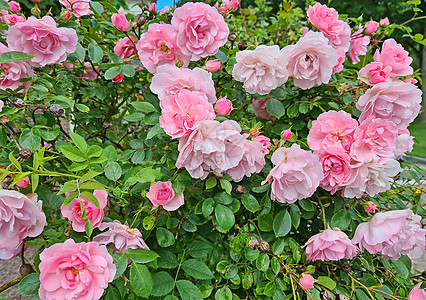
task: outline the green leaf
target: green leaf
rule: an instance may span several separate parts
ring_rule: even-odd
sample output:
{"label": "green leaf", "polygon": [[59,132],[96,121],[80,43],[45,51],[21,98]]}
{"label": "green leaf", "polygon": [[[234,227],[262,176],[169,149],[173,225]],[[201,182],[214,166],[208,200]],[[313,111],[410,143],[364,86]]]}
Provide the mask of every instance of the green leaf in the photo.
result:
{"label": "green leaf", "polygon": [[142,164],[144,162],[145,156],[145,151],[143,150],[138,150],[137,152],[136,150],[132,156],[131,161],[135,164]]}
{"label": "green leaf", "polygon": [[215,295],[215,300],[231,300],[233,299],[231,289],[230,291],[229,287],[225,286],[225,287],[218,289]]}
{"label": "green leaf", "polygon": [[85,57],[85,50],[80,43],[77,43],[76,48],[76,50],[73,54],[74,57],[82,61],[84,61]]}
{"label": "green leaf", "polygon": [[21,164],[19,162],[14,156],[13,151],[9,153],[9,159],[14,166],[21,172],[22,170]]}
{"label": "green leaf", "polygon": [[318,283],[324,286],[329,289],[334,290],[336,286],[336,282],[332,279],[328,277],[324,276],[319,276],[316,281]]}
{"label": "green leaf", "polygon": [[110,68],[105,72],[104,76],[106,80],[110,80],[114,78],[115,77],[120,74],[121,70],[121,66],[115,66]]}
{"label": "green leaf", "polygon": [[88,172],[81,177],[80,182],[84,182],[89,180],[95,177],[100,174],[101,174],[100,172],[90,171]]}
{"label": "green leaf", "polygon": [[112,255],[114,259],[114,263],[115,263],[117,269],[116,272],[114,279],[114,280],[118,278],[124,273],[127,268],[128,264],[128,259],[126,256],[126,255],[120,253],[116,253]]}
{"label": "green leaf", "polygon": [[199,288],[202,296],[204,298],[208,298],[211,294],[213,290],[213,287],[210,285],[206,284],[202,284]]}
{"label": "green leaf", "polygon": [[150,131],[148,133],[146,139],[151,139],[155,136],[162,132],[164,132],[162,128],[161,128],[159,124],[156,124],[156,125],[152,127]]}
{"label": "green leaf", "polygon": [[272,230],[273,228],[273,218],[271,214],[263,214],[258,217],[258,226],[261,231],[268,232]]}
{"label": "green leaf", "polygon": [[64,154],[64,156],[72,161],[77,162],[85,162],[87,159],[86,154],[84,153],[80,150],[74,147],[70,146],[63,146],[59,147],[60,151]]}
{"label": "green leaf", "polygon": [[92,1],[90,1],[90,6],[95,13],[99,15],[100,15],[104,12],[104,8],[102,4],[98,2]]}
{"label": "green leaf", "polygon": [[69,195],[67,197],[64,201],[63,204],[63,206],[66,206],[70,204],[74,199],[78,197],[79,193],[78,192],[74,192]]}
{"label": "green leaf", "polygon": [[342,230],[344,230],[348,228],[351,222],[351,218],[349,213],[344,209],[340,209],[334,214],[331,220],[331,227],[336,227]]}
{"label": "green leaf", "polygon": [[141,101],[137,102],[132,102],[131,104],[136,110],[140,111],[145,114],[151,113],[152,112],[156,112],[157,110],[152,104],[146,101]]}
{"label": "green leaf", "polygon": [[206,242],[198,240],[195,241],[194,241],[189,245],[189,249],[188,254],[195,258],[201,258],[207,256],[207,254],[214,250],[214,247],[210,244]]}
{"label": "green leaf", "polygon": [[396,274],[402,277],[403,278],[408,278],[409,274],[409,270],[408,269],[405,265],[401,260],[391,260],[391,261],[395,268],[396,272]]}
{"label": "green leaf", "polygon": [[226,191],[226,193],[230,194],[232,190],[232,184],[228,181],[230,180],[220,179],[220,183],[222,188]]}
{"label": "green leaf", "polygon": [[151,293],[152,296],[157,297],[161,297],[166,295],[172,291],[175,285],[174,279],[169,275],[169,273],[163,271],[157,273],[152,276],[154,285],[153,284],[153,289]]}
{"label": "green leaf", "polygon": [[226,205],[231,204],[234,200],[234,198],[230,195],[224,192],[220,192],[214,196],[215,199],[218,203]]}
{"label": "green leaf", "polygon": [[176,282],[176,284],[177,288],[182,300],[201,300],[203,299],[199,290],[194,284],[187,280],[180,280]]}
{"label": "green leaf", "polygon": [[88,200],[92,203],[98,208],[100,208],[98,199],[91,193],[86,191],[84,191],[81,193],[81,197],[82,196]]}
{"label": "green leaf", "polygon": [[216,178],[212,176],[213,177],[210,177],[206,180],[205,185],[206,185],[206,189],[210,189],[214,187],[214,185],[215,187],[217,183],[217,179]]}
{"label": "green leaf", "polygon": [[150,295],[153,288],[153,280],[148,268],[144,265],[133,262],[130,268],[130,284],[135,294],[141,297],[146,298]]}
{"label": "green leaf", "polygon": [[315,208],[314,207],[311,201],[307,199],[301,199],[303,200],[299,200],[298,203],[305,211],[314,211]]}
{"label": "green leaf", "polygon": [[269,256],[265,253],[261,253],[257,259],[256,262],[256,268],[261,271],[265,272],[268,270],[270,262]]}
{"label": "green leaf", "polygon": [[69,134],[74,144],[83,152],[87,152],[87,144],[83,137],[75,133],[70,131]]}
{"label": "green leaf", "polygon": [[83,104],[79,103],[75,104],[75,107],[81,112],[86,113],[90,111],[90,108],[87,106]]}
{"label": "green leaf", "polygon": [[194,259],[190,259],[185,261],[184,262],[181,266],[185,273],[193,278],[203,280],[210,279],[214,278],[214,277],[211,271],[207,266],[206,264],[198,260]]}
{"label": "green leaf", "polygon": [[291,204],[290,210],[290,214],[293,227],[296,229],[299,227],[300,223],[301,214],[300,211],[299,207],[295,204]]}
{"label": "green leaf", "polygon": [[93,63],[97,63],[101,61],[103,56],[103,52],[101,48],[98,45],[94,44],[89,44],[88,49],[88,53]]}
{"label": "green leaf", "polygon": [[9,10],[9,7],[7,2],[3,0],[0,0],[0,9]]}
{"label": "green leaf", "polygon": [[243,194],[241,199],[242,203],[246,209],[253,213],[257,212],[258,211],[260,207],[258,202],[256,198],[250,194],[248,195]]}
{"label": "green leaf", "polygon": [[18,289],[17,290],[19,294],[25,297],[33,296],[38,294],[38,292],[40,284],[39,275],[36,273],[31,273],[22,279],[19,283]]}
{"label": "green leaf", "polygon": [[175,240],[173,234],[168,230],[164,228],[160,227],[158,227],[156,231],[156,236],[158,244],[162,247],[168,247],[174,244]]}
{"label": "green leaf", "polygon": [[363,290],[359,289],[355,289],[355,292],[358,300],[370,300],[370,297],[368,296],[367,295]]}
{"label": "green leaf", "polygon": [[270,98],[267,102],[266,104],[267,112],[272,115],[278,118],[279,118],[285,114],[285,109],[282,103],[278,100],[274,98]]}
{"label": "green leaf", "polygon": [[281,237],[287,235],[291,229],[291,219],[290,215],[287,210],[281,210],[275,217],[273,223],[273,229],[276,236],[277,237]]}
{"label": "green leaf", "polygon": [[206,217],[210,216],[214,209],[214,205],[215,203],[213,199],[212,198],[209,198],[205,199],[202,205],[202,212],[204,216],[204,217],[208,218]]}
{"label": "green leaf", "polygon": [[116,181],[120,178],[122,174],[122,170],[119,164],[115,162],[112,162],[106,166],[105,169],[105,174],[108,179],[112,181]]}
{"label": "green leaf", "polygon": [[[34,56],[22,52],[14,51],[11,51],[7,52],[0,54],[0,64],[4,64],[6,63],[18,61],[22,61],[31,60]],[[9,7],[7,7],[7,10],[9,10]]]}
{"label": "green leaf", "polygon": [[215,216],[217,221],[220,226],[226,230],[230,230],[233,226],[235,222],[235,218],[234,214],[232,210],[226,206],[220,204],[216,206],[215,211]]}
{"label": "green leaf", "polygon": [[134,67],[128,64],[126,64],[122,66],[122,74],[123,72],[124,76],[129,77],[133,77],[135,74],[136,73]]}
{"label": "green leaf", "polygon": [[35,128],[31,129],[25,128],[22,132],[19,139],[19,145],[23,148],[28,148],[35,152],[39,149],[41,142],[41,134],[39,130]]}
{"label": "green leaf", "polygon": [[85,232],[87,236],[87,237],[91,237],[91,235],[93,231],[93,224],[91,220],[89,218],[85,224]]}
{"label": "green leaf", "polygon": [[126,256],[134,262],[138,263],[142,263],[142,264],[150,262],[158,258],[159,256],[158,254],[153,251],[144,249],[128,249],[126,252]]}

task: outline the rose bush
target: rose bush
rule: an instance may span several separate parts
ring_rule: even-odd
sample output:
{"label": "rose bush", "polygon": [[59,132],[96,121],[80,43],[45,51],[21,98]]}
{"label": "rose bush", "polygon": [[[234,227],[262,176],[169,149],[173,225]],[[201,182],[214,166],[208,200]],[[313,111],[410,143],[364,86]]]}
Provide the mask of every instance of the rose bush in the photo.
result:
{"label": "rose bush", "polygon": [[[425,171],[403,159],[414,143],[407,128],[420,112],[421,92],[417,84],[421,79],[413,68],[411,55],[391,35],[399,29],[416,41],[425,42],[406,25],[417,20],[418,1],[408,1],[405,7],[416,15],[403,24],[393,24],[388,19],[378,20],[351,19],[324,4],[312,3],[303,9],[285,0],[275,14],[263,0],[245,8],[236,0],[179,3],[176,7],[141,6],[141,13],[133,17],[115,1],[57,0],[62,12],[55,15],[36,1],[31,15],[23,13],[18,2],[0,0],[1,22],[0,67],[0,259],[23,258],[22,277],[0,286],[0,292],[19,282],[18,293],[37,299],[265,299],[423,299],[425,275],[417,264],[425,251],[424,196]],[[27,247],[38,249],[34,260],[26,261]]]}

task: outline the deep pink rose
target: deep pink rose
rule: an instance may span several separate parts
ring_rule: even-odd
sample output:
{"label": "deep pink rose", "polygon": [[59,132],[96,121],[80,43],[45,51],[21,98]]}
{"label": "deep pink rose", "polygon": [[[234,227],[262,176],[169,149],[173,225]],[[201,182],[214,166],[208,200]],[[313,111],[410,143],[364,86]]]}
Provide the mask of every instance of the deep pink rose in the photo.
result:
{"label": "deep pink rose", "polygon": [[[9,89],[14,90],[21,86],[29,87],[31,81],[21,82],[18,80],[22,79],[27,78],[32,78],[34,74],[33,70],[27,61],[17,61],[1,64],[0,65],[2,71],[0,74],[0,89],[3,90]],[[7,47],[0,43],[0,54],[12,51]],[[26,91],[25,89],[21,89],[20,92]]]}
{"label": "deep pink rose", "polygon": [[413,60],[409,55],[408,51],[405,51],[401,44],[399,44],[393,39],[388,39],[383,42],[381,52],[377,49],[374,55],[374,60],[377,62],[381,62],[385,66],[389,66],[392,68],[392,72],[391,77],[402,76],[407,76],[413,74],[413,68],[409,66]]}
{"label": "deep pink rose", "polygon": [[66,11],[64,17],[67,22],[71,17],[71,13],[68,11]]}
{"label": "deep pink rose", "polygon": [[345,233],[336,228],[332,229],[327,229],[309,238],[307,242],[304,246],[307,260],[314,261],[318,260],[323,261],[337,261],[343,259],[351,259],[355,257],[359,251],[358,247],[354,244],[352,242]]}
{"label": "deep pink rose", "polygon": [[26,21],[25,17],[24,17],[14,14],[10,15],[8,15],[6,16],[9,21],[11,25],[15,25],[15,24],[24,22]]}
{"label": "deep pink rose", "polygon": [[333,74],[338,73],[342,71],[344,67],[343,65],[346,60],[346,53],[341,49],[336,49],[336,55],[337,53],[338,60],[337,64],[333,67],[333,71],[332,72]]}
{"label": "deep pink rose", "polygon": [[360,162],[368,162],[374,159],[380,163],[394,156],[395,143],[397,136],[397,126],[392,122],[387,120],[377,119],[370,117],[362,122],[356,130],[354,134],[354,141],[351,146],[350,150],[350,154],[352,158]]}
{"label": "deep pink rose", "polygon": [[375,21],[371,21],[367,23],[366,22],[365,29],[365,34],[369,35],[373,35],[377,30],[378,26],[379,28],[379,23]]}
{"label": "deep pink rose", "polygon": [[10,27],[7,32],[7,42],[10,50],[24,52],[36,56],[29,62],[35,67],[41,67],[46,65],[50,65],[62,62],[67,59],[67,55],[75,51],[78,40],[76,32],[74,29],[65,27],[57,28],[55,20],[51,16],[46,16],[41,19],[37,19],[34,17],[30,17],[24,22],[18,23]]}
{"label": "deep pink rose", "polygon": [[[81,196],[74,199],[70,204],[65,206],[61,205],[61,210],[62,216],[67,218],[71,221],[73,230],[77,232],[85,232],[85,223],[89,220],[93,223],[93,228],[97,228],[101,223],[104,216],[104,209],[107,205],[108,199],[108,195],[106,191],[102,190],[95,190],[93,194],[99,202],[99,208],[94,204],[87,199]],[[81,202],[81,201],[85,209],[86,214],[86,218],[82,219]],[[66,193],[66,197],[73,192],[74,191]]]}
{"label": "deep pink rose", "polygon": [[[93,14],[93,13],[90,9],[90,0],[59,0],[59,3],[63,5],[67,10],[72,11],[73,15],[77,17]],[[39,2],[40,1],[36,1],[32,0],[35,2]]]}
{"label": "deep pink rose", "polygon": [[231,112],[233,108],[232,103],[230,100],[228,100],[226,96],[225,97],[218,99],[216,103],[215,104],[215,108],[216,112],[220,115],[227,115]]}
{"label": "deep pink rose", "polygon": [[263,145],[263,149],[262,151],[263,155],[265,155],[269,153],[269,148],[271,145],[270,139],[268,137],[261,135],[259,135],[252,140],[258,142]]}
{"label": "deep pink rose", "polygon": [[407,300],[425,300],[426,298],[426,289],[420,289],[420,287],[422,284],[422,282],[421,282],[415,286],[410,292],[408,296]]}
{"label": "deep pink rose", "polygon": [[177,45],[176,37],[176,33],[174,29],[171,25],[154,23],[149,25],[148,30],[141,37],[139,41],[136,45],[139,57],[143,65],[150,73],[155,74],[157,67],[161,65],[168,64],[174,65],[179,60],[183,62],[183,66],[187,67],[189,63],[189,56],[184,55]]}
{"label": "deep pink rose", "polygon": [[216,116],[212,104],[208,102],[207,96],[203,93],[196,91],[182,90],[176,94],[166,97],[162,102],[162,113],[160,117],[160,125],[165,131],[169,135],[173,138],[180,138],[191,133],[195,129],[195,125],[198,121],[207,120],[213,120]]}
{"label": "deep pink rose", "polygon": [[417,116],[421,108],[420,104],[422,100],[422,92],[414,85],[409,83],[405,83],[401,81],[395,81],[391,82],[381,83],[375,85],[364,93],[358,100],[356,107],[362,112],[358,120],[361,122],[370,117],[383,119],[392,121],[396,124],[398,129],[405,129]]}
{"label": "deep pink rose", "polygon": [[117,15],[117,13],[112,14],[111,21],[116,28],[121,31],[125,32],[127,31],[129,27],[129,23],[124,13],[120,8]]}
{"label": "deep pink rose", "polygon": [[389,21],[388,17],[383,18],[385,19],[380,20],[380,25],[386,27],[390,24]]}
{"label": "deep pink rose", "polygon": [[351,59],[353,64],[356,64],[360,62],[359,56],[365,55],[367,52],[367,46],[369,45],[370,41],[370,37],[366,36],[361,36],[363,29],[362,25],[360,25],[358,30],[352,34],[350,46],[348,51],[348,55]]}
{"label": "deep pink rose", "polygon": [[352,118],[350,114],[343,111],[335,112],[337,111],[330,110],[330,111],[320,114],[317,120],[313,121],[307,139],[308,145],[313,151],[326,150],[330,147],[337,147],[349,151],[351,145],[353,141],[353,135],[358,125],[358,122]]}
{"label": "deep pink rose", "polygon": [[176,195],[172,187],[172,183],[170,181],[164,182],[160,181],[155,183],[151,183],[149,191],[146,196],[151,202],[154,207],[162,206],[165,210],[170,211],[174,211],[184,204],[184,194]]}
{"label": "deep pink rose", "polygon": [[217,59],[213,60],[207,60],[205,64],[207,71],[212,73],[216,72],[222,67],[222,63]]}
{"label": "deep pink rose", "polygon": [[303,289],[310,289],[314,288],[314,281],[315,281],[313,277],[309,274],[303,274],[305,273],[301,274],[300,280],[299,282]]}
{"label": "deep pink rose", "polygon": [[252,99],[253,111],[255,115],[265,119],[268,120],[276,120],[276,117],[268,113],[266,106],[266,105],[268,101],[271,97],[269,95],[264,99],[260,100]]}
{"label": "deep pink rose", "polygon": [[175,94],[184,89],[192,91],[198,91],[206,94],[210,103],[215,103],[217,99],[213,80],[212,79],[212,74],[200,68],[195,68],[191,70],[186,68],[179,68],[173,65],[166,64],[158,67],[155,75],[153,76],[150,88],[153,93],[157,94],[160,101],[160,105],[161,107],[161,102],[166,96]]}
{"label": "deep pink rose", "polygon": [[259,45],[255,50],[246,50],[237,52],[236,57],[236,63],[233,68],[232,75],[234,79],[244,83],[243,87],[248,93],[253,94],[257,93],[261,95],[269,94],[270,92],[283,84],[287,81],[289,74],[287,67],[287,60],[285,52],[276,45],[272,46]]}
{"label": "deep pink rose", "polygon": [[338,147],[328,147],[327,150],[322,150],[314,153],[319,157],[322,167],[324,175],[324,179],[321,181],[320,186],[333,194],[352,179],[352,171],[350,163],[351,158],[347,152],[343,149]]}
{"label": "deep pink rose", "polygon": [[359,74],[359,79],[362,79],[361,80],[369,85],[374,85],[383,82],[387,82],[390,77],[392,69],[389,65],[385,67],[382,63],[378,62],[371,62],[364,67],[360,69]]}
{"label": "deep pink rose", "polygon": [[254,138],[258,136],[260,133],[259,129],[257,128],[251,128],[250,131],[250,136]]}
{"label": "deep pink rose", "polygon": [[319,185],[320,181],[324,178],[321,165],[320,165],[318,157],[313,154],[309,151],[302,150],[299,145],[294,144],[289,148],[279,148],[272,155],[271,160],[275,167],[270,172],[267,177],[262,183],[262,185],[267,182],[271,182],[271,200],[276,200],[282,203],[293,203],[299,200],[312,196]]}
{"label": "deep pink rose", "polygon": [[320,85],[323,83],[328,83],[333,72],[333,68],[338,63],[338,59],[336,51],[334,48],[328,45],[328,41],[321,32],[317,32],[309,31],[306,35],[299,40],[295,45],[288,46],[283,49],[287,56],[289,73],[294,79],[294,85],[299,87],[304,90],[309,89],[316,85]]}
{"label": "deep pink rose", "polygon": [[191,58],[191,61],[196,61],[203,57],[215,55],[218,52],[219,48],[225,44],[227,40],[229,32],[228,26],[225,22],[222,15],[220,15],[216,8],[204,3],[198,3],[188,2],[174,11],[171,23],[177,33],[177,43],[183,54]]}
{"label": "deep pink rose", "polygon": [[149,250],[149,248],[146,244],[142,238],[141,232],[136,228],[130,228],[129,226],[121,224],[119,221],[115,220],[113,222],[103,223],[99,226],[99,230],[103,230],[110,229],[98,235],[93,238],[93,242],[96,242],[102,245],[114,244],[116,249],[121,252],[125,252],[129,249],[137,249],[137,248]]}
{"label": "deep pink rose", "polygon": [[365,207],[365,210],[368,212],[374,212],[378,209],[377,208],[376,204],[372,203],[373,202],[368,202],[368,206]]}
{"label": "deep pink rose", "polygon": [[112,81],[116,83],[120,83],[124,78],[124,76],[123,72],[120,72],[118,75],[111,79]]}
{"label": "deep pink rose", "polygon": [[16,183],[17,186],[23,188],[27,187],[29,184],[30,180],[28,176],[24,178]]}
{"label": "deep pink rose", "polygon": [[283,130],[282,135],[282,139],[288,141],[292,138],[292,134],[291,130]]}
{"label": "deep pink rose", "polygon": [[11,1],[7,4],[9,5],[9,10],[12,12],[19,12],[20,10],[20,4],[15,1]]}
{"label": "deep pink rose", "polygon": [[76,243],[71,238],[62,243],[57,243],[44,250],[40,255],[41,262],[39,266],[40,272],[40,282],[39,297],[46,300],[69,299],[96,300],[100,299],[109,282],[113,281],[116,271],[112,256],[108,252],[106,247],[95,242],[85,243]]}
{"label": "deep pink rose", "polygon": [[9,259],[14,257],[20,253],[24,239],[28,237],[35,237],[41,234],[46,224],[46,218],[42,210],[42,205],[41,201],[37,201],[37,195],[35,194],[25,195],[13,190],[0,189],[0,259]]}
{"label": "deep pink rose", "polygon": [[413,142],[414,137],[410,135],[410,132],[406,129],[401,129],[403,130],[399,130],[395,145],[394,156],[395,159],[400,159],[405,153],[410,152],[413,150],[414,140]]}

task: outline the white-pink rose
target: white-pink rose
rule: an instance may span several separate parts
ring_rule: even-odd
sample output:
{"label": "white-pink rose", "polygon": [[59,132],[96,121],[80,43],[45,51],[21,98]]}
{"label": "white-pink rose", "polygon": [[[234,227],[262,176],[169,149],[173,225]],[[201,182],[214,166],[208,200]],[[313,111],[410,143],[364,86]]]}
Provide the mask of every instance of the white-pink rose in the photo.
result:
{"label": "white-pink rose", "polygon": [[426,289],[420,289],[420,287],[422,284],[422,282],[421,282],[415,286],[410,292],[408,296],[407,300],[425,300],[426,298]]}
{"label": "white-pink rose", "polygon": [[184,204],[184,194],[176,195],[172,187],[172,183],[169,181],[165,182],[159,181],[151,184],[149,191],[145,196],[150,200],[154,207],[162,206],[165,210],[170,211],[174,211]]}
{"label": "white-pink rose", "polygon": [[410,135],[410,133],[407,129],[403,129],[398,131],[398,136],[396,140],[394,154],[394,158],[396,159],[400,159],[405,153],[410,152],[413,150],[414,141],[414,137]]}
{"label": "white-pink rose", "polygon": [[[28,61],[17,61],[1,64],[0,65],[2,71],[0,74],[0,89],[3,90],[9,89],[14,90],[21,86],[27,87],[30,85],[30,81],[20,82],[21,79],[28,78],[32,78],[34,72],[32,68],[28,63]],[[0,54],[5,53],[11,51],[8,47],[0,43]],[[26,91],[25,89],[21,89],[20,92]]]}
{"label": "white-pink rose", "polygon": [[269,148],[271,145],[270,139],[268,137],[261,135],[259,135],[252,140],[258,142],[263,146],[263,148],[262,152],[264,156],[265,155],[269,153]]}
{"label": "white-pink rose", "polygon": [[338,58],[338,62],[337,63],[333,68],[333,74],[338,73],[342,71],[344,67],[343,65],[346,60],[346,53],[341,49],[336,49],[336,53]]}

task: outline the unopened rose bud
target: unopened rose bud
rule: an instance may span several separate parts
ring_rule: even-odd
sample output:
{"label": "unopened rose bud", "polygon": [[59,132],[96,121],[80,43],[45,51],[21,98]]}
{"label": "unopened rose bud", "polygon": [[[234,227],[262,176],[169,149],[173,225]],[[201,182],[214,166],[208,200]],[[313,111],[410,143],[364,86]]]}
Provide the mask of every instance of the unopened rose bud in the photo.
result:
{"label": "unopened rose bud", "polygon": [[20,10],[20,4],[15,1],[11,1],[7,4],[9,5],[9,10],[12,12],[19,12]]}
{"label": "unopened rose bud", "polygon": [[234,191],[237,195],[241,195],[244,194],[245,190],[244,186],[240,185],[236,185],[234,189]]}
{"label": "unopened rose bud", "polygon": [[184,62],[180,59],[178,59],[175,64],[178,68],[181,68],[184,64]]}
{"label": "unopened rose bud", "polygon": [[28,176],[24,178],[16,183],[16,185],[22,188],[23,188],[27,187],[30,181],[29,177]]}
{"label": "unopened rose bud", "polygon": [[222,63],[217,59],[213,60],[206,61],[205,65],[207,70],[207,71],[212,73],[216,72],[222,67]]}
{"label": "unopened rose bud", "polygon": [[254,238],[250,239],[250,240],[248,245],[250,249],[255,250],[259,248],[259,241],[257,239]]}
{"label": "unopened rose bud", "polygon": [[379,23],[375,21],[369,21],[365,26],[365,34],[369,35],[373,35],[377,30],[378,26],[379,28]]}
{"label": "unopened rose bud", "polygon": [[26,148],[19,150],[19,155],[22,159],[26,159],[30,158],[33,154],[32,150],[28,149],[29,148]]}
{"label": "unopened rose bud", "polygon": [[242,51],[243,50],[245,50],[248,46],[248,44],[246,40],[242,40],[238,45],[238,49]]}
{"label": "unopened rose bud", "polygon": [[31,14],[37,18],[40,18],[41,17],[41,13],[40,9],[36,6],[31,9]]}
{"label": "unopened rose bud", "polygon": [[230,100],[228,100],[226,96],[217,100],[215,107],[216,112],[220,115],[227,115],[231,112],[233,108],[232,103]]}
{"label": "unopened rose bud", "polygon": [[269,243],[264,240],[261,240],[260,242],[259,249],[263,252],[268,252],[270,249]]}
{"label": "unopened rose bud", "polygon": [[309,274],[302,274],[299,282],[302,287],[306,290],[307,289],[312,289],[314,286],[314,278]]}
{"label": "unopened rose bud", "polygon": [[148,10],[154,14],[156,13],[156,4],[154,1],[149,7],[149,9]]}
{"label": "unopened rose bud", "polygon": [[49,112],[55,117],[59,117],[63,115],[65,111],[64,112],[64,108],[61,105],[55,104],[51,106],[50,105]]}
{"label": "unopened rose bud", "polygon": [[228,40],[231,42],[235,42],[237,38],[236,34],[235,33],[231,33],[230,35],[229,33]]}
{"label": "unopened rose bud", "polygon": [[374,203],[370,202],[368,202],[368,206],[364,209],[368,212],[375,212],[377,208],[377,207]]}
{"label": "unopened rose bud", "polygon": [[250,131],[250,136],[255,137],[257,137],[260,133],[259,129],[255,128],[251,128]]}
{"label": "unopened rose bud", "polygon": [[121,71],[118,75],[113,78],[112,77],[112,81],[116,83],[119,83],[123,80],[124,76],[124,75]]}
{"label": "unopened rose bud", "polygon": [[119,12],[112,15],[111,20],[111,21],[115,27],[119,30],[123,32],[125,32],[127,31],[129,27],[129,23],[124,13],[120,8],[119,11]]}
{"label": "unopened rose bud", "polygon": [[383,18],[385,19],[380,20],[380,25],[386,27],[390,24],[388,17]]}
{"label": "unopened rose bud", "polygon": [[287,141],[291,139],[292,135],[292,134],[291,130],[285,130],[282,132],[282,136],[283,140],[287,140]]}

